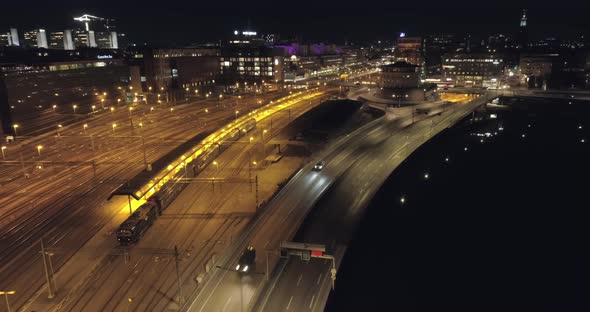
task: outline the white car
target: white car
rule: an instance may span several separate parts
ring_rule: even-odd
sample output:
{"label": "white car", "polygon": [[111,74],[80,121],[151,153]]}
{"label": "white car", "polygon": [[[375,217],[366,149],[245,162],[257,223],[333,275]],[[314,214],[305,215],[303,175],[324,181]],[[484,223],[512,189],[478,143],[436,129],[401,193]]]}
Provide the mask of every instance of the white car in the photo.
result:
{"label": "white car", "polygon": [[313,170],[314,171],[321,171],[325,166],[325,161],[320,161],[314,165]]}

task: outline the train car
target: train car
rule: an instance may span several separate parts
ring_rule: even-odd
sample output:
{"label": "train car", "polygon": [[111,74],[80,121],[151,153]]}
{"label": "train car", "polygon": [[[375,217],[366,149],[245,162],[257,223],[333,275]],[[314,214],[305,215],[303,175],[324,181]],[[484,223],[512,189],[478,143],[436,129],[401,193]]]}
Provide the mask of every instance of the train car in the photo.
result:
{"label": "train car", "polygon": [[116,233],[118,242],[122,245],[126,245],[138,242],[141,237],[145,232],[153,223],[157,217],[159,211],[158,202],[154,201],[149,201],[142,205],[135,211],[121,224]]}
{"label": "train car", "polygon": [[242,135],[240,131],[240,129],[236,128],[232,130],[231,130],[226,137],[226,139],[222,142],[220,146],[223,151],[236,141],[239,140]]}
{"label": "train car", "polygon": [[253,118],[244,122],[244,123],[242,126],[241,131],[244,133],[246,133],[250,131],[256,127],[256,120]]}

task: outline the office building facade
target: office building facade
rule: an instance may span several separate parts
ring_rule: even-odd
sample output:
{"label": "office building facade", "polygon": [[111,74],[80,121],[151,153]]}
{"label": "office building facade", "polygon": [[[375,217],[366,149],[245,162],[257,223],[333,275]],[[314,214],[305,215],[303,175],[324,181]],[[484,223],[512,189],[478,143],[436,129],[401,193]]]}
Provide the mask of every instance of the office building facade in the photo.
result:
{"label": "office building facade", "polygon": [[460,87],[469,87],[498,88],[501,80],[504,68],[503,56],[499,54],[481,53],[448,53],[443,56],[442,65],[442,80]]}

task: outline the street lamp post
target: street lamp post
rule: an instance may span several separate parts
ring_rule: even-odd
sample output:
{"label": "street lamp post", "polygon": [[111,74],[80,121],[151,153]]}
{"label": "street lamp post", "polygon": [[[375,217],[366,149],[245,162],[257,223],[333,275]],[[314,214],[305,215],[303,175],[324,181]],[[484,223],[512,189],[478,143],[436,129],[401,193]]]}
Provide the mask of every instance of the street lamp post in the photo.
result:
{"label": "street lamp post", "polygon": [[38,145],[36,148],[39,156],[41,156],[41,150],[43,147],[44,146]]}
{"label": "street lamp post", "polygon": [[86,130],[88,126],[88,124],[84,124],[83,126],[83,130],[84,134],[86,134]]}
{"label": "street lamp post", "polygon": [[5,153],[6,148],[7,148],[6,146],[2,146],[1,149],[3,160],[6,160]]}
{"label": "street lamp post", "polygon": [[72,107],[73,107],[73,111],[75,115],[76,114],[76,110],[78,106],[74,104]]}
{"label": "street lamp post", "polygon": [[117,126],[116,122],[115,124],[114,122],[112,125],[113,132],[113,136],[115,133],[115,129]]}
{"label": "street lamp post", "polygon": [[133,129],[132,113],[133,107],[129,107],[129,117],[131,129]]}
{"label": "street lamp post", "polygon": [[237,109],[235,112],[235,120],[237,121],[238,116],[239,112]]}
{"label": "street lamp post", "polygon": [[14,124],[13,126],[15,138],[17,135],[17,129],[19,126],[18,124]]}
{"label": "street lamp post", "polygon": [[11,312],[11,310],[9,302],[8,295],[13,295],[17,292],[15,291],[0,291],[0,295],[4,295],[5,296],[5,300],[7,309],[8,312]]}

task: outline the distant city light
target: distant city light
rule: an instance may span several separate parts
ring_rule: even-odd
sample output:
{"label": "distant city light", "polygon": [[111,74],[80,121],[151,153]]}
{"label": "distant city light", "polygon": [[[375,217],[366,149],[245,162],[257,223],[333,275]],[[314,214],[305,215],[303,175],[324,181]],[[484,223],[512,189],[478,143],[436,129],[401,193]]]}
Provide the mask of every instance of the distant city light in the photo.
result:
{"label": "distant city light", "polygon": [[400,38],[404,38],[406,36],[405,32],[401,32],[400,34]]}

